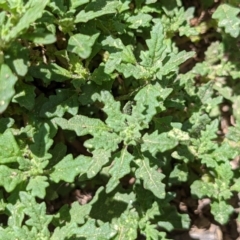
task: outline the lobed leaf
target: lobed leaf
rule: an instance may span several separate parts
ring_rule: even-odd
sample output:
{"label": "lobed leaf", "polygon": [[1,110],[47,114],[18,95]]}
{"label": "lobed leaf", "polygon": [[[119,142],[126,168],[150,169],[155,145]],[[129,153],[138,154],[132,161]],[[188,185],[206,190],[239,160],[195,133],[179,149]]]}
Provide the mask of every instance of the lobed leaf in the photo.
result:
{"label": "lobed leaf", "polygon": [[28,3],[27,6],[26,10],[23,15],[17,23],[11,30],[4,38],[5,41],[8,42],[14,39],[25,30],[30,27],[30,25],[36,21],[37,19],[41,17],[45,8],[49,1],[50,0],[44,0],[40,2],[36,0],[34,0]]}
{"label": "lobed leaf", "polygon": [[18,184],[25,180],[26,178],[26,176],[20,171],[16,169],[12,169],[4,165],[0,165],[0,185],[4,187],[7,192],[12,192]]}
{"label": "lobed leaf", "polygon": [[94,0],[86,6],[86,8],[78,13],[75,19],[75,23],[83,22],[87,22],[92,19],[105,15],[109,14],[113,14],[116,13],[116,10],[119,6],[119,1],[98,0]]}
{"label": "lobed leaf", "polygon": [[20,199],[25,208],[24,213],[30,218],[26,221],[26,225],[27,225],[36,229],[42,236],[43,237],[49,237],[50,235],[50,233],[48,229],[48,225],[51,221],[52,220],[52,216],[46,215],[46,208],[45,203],[43,203],[37,204],[33,196],[30,195],[25,192],[20,192],[19,195],[20,195]]}
{"label": "lobed leaf", "polygon": [[36,177],[31,177],[26,189],[31,191],[31,195],[39,198],[42,199],[46,196],[46,189],[49,185],[50,184],[46,181],[49,179],[45,176],[34,176]]}
{"label": "lobed leaf", "polygon": [[218,20],[218,23],[220,27],[224,27],[226,32],[227,33],[229,33],[232,37],[237,38],[240,32],[240,20],[238,16],[239,12],[240,12],[239,8],[231,6],[231,5],[223,3],[224,4],[220,4],[215,12],[214,12],[212,16],[213,18]]}
{"label": "lobed leaf", "polygon": [[6,129],[6,131],[2,134],[0,134],[0,146],[1,150],[0,153],[0,162],[1,164],[13,162],[17,162],[18,158],[22,157],[21,156],[21,152],[19,147],[16,141],[11,129]]}
{"label": "lobed leaf", "polygon": [[[138,92],[134,98],[135,101],[136,99],[136,106],[133,106],[132,112],[132,116],[135,118],[140,118],[140,117],[146,121],[143,122],[149,123],[157,112],[163,111],[165,108],[163,104],[163,102],[172,91],[174,89],[168,88],[163,88],[157,83],[153,84],[149,84],[144,87],[138,91]],[[144,108],[142,106],[143,104]]]}
{"label": "lobed leaf", "polygon": [[34,134],[34,143],[29,146],[29,148],[31,151],[33,155],[33,157],[40,159],[45,160],[47,160],[51,158],[51,156],[48,152],[53,143],[53,141],[54,140],[50,139],[50,130],[51,130],[48,124],[46,123],[40,126],[38,130],[39,131]]}
{"label": "lobed leaf", "polygon": [[10,68],[5,64],[1,64],[0,67],[0,113],[4,112],[6,109],[11,100],[11,99],[14,95],[15,92],[14,87],[15,84],[17,80],[17,78],[12,72]]}
{"label": "lobed leaf", "polygon": [[37,79],[41,79],[46,85],[50,84],[51,81],[62,82],[63,82],[71,78],[72,76],[72,74],[67,70],[54,63],[47,64],[45,64],[42,63],[37,66],[32,66],[29,68],[29,72],[31,76]]}
{"label": "lobed leaf", "polygon": [[172,206],[168,206],[163,208],[163,211],[159,218],[158,225],[158,226],[167,230],[167,231],[171,231],[174,229],[188,229],[191,222],[191,221],[188,215],[186,214],[180,214],[178,213],[176,208]]}
{"label": "lobed leaf", "polygon": [[77,115],[67,120],[63,118],[54,118],[53,121],[63,129],[75,131],[78,136],[83,136],[89,134],[94,135],[92,136],[100,134],[101,132],[108,131],[111,129],[105,125],[101,120],[87,117],[82,115]]}
{"label": "lobed leaf", "polygon": [[146,133],[142,138],[143,143],[141,145],[141,150],[142,152],[147,151],[154,155],[158,152],[164,152],[168,150],[172,149],[177,146],[178,142],[177,139],[174,138],[168,135],[168,133],[164,133],[158,134],[157,131],[156,131],[151,134]]}
{"label": "lobed leaf", "polygon": [[73,0],[69,1],[71,2],[71,8],[78,8],[80,6],[85,4],[89,2],[91,0]]}
{"label": "lobed leaf", "polygon": [[[168,60],[166,64],[165,63],[162,69],[164,70],[160,70],[159,73],[163,75],[166,75],[172,72],[174,72],[178,71],[179,65],[183,63],[187,60],[195,55],[195,53],[194,52],[190,52],[182,51],[175,55],[175,54],[170,55],[170,59]],[[157,77],[159,77],[160,75]]]}
{"label": "lobed leaf", "polygon": [[125,116],[120,110],[120,102],[116,102],[113,98],[113,96],[107,91],[101,91],[101,94],[94,94],[92,97],[92,98],[95,102],[97,100],[104,103],[103,111],[108,115],[107,119],[105,121],[108,126],[116,132],[118,132],[122,131],[125,127],[126,126],[125,121]]}
{"label": "lobed leaf", "polygon": [[113,238],[114,240],[121,239],[136,239],[137,237],[137,233],[138,217],[137,213],[133,211],[126,211],[119,218],[115,220],[113,226],[114,228],[117,232],[116,236]]}
{"label": "lobed leaf", "polygon": [[97,227],[96,225],[96,221],[92,219],[89,219],[84,225],[79,228],[75,228],[74,233],[75,233],[77,238],[82,238],[95,240],[104,239],[112,239],[112,238],[116,233],[116,232],[111,226],[109,223],[104,223],[99,225],[101,226]]}
{"label": "lobed leaf", "polygon": [[99,37],[100,33],[98,33],[98,32],[94,34],[89,36],[90,35],[87,35],[79,33],[71,36],[68,42],[68,45],[67,50],[71,52],[75,53],[83,59],[84,59],[88,58],[91,54],[93,46],[98,37]]}
{"label": "lobed leaf", "polygon": [[93,156],[89,162],[89,168],[87,170],[87,177],[90,179],[97,175],[100,171],[104,165],[108,163],[111,155],[110,152],[105,150],[100,149],[92,152]]}
{"label": "lobed leaf", "polygon": [[221,224],[226,224],[228,222],[229,218],[229,217],[233,212],[234,210],[232,206],[223,201],[217,202],[214,201],[211,205],[211,212],[213,215],[216,221],[220,223]]}
{"label": "lobed leaf", "polygon": [[18,85],[17,83],[16,90],[17,94],[15,94],[12,100],[12,102],[18,103],[19,105],[24,107],[29,110],[32,110],[34,106],[35,97],[36,95],[34,91],[35,89],[35,87],[21,82]]}
{"label": "lobed leaf", "polygon": [[61,161],[54,166],[53,170],[50,174],[50,178],[55,182],[57,183],[61,180],[65,181],[66,182],[73,182],[75,177],[81,173],[85,173],[87,168],[88,164],[84,167],[86,168],[83,167],[84,163],[86,164],[90,160],[86,157],[82,156],[80,156],[75,159],[72,158],[74,157],[70,154],[66,155]]}
{"label": "lobed leaf", "polygon": [[[2,137],[1,133],[2,135],[5,131],[6,130],[9,128],[11,128],[14,123],[14,119],[10,118],[2,118],[4,117],[0,118],[0,137],[1,135]],[[1,143],[1,140],[0,141]],[[0,138],[1,139],[1,137]]]}
{"label": "lobed leaf", "polygon": [[67,89],[57,89],[56,91],[56,95],[52,95],[49,97],[49,101],[43,104],[40,110],[40,116],[42,117],[46,117],[50,118],[55,117],[63,117],[63,115],[67,112],[73,115],[76,115],[78,111],[78,100],[77,93],[74,91]]}
{"label": "lobed leaf", "polygon": [[150,165],[150,163],[149,159],[143,156],[142,155],[143,158],[136,161],[138,165],[138,168],[135,173],[136,177],[143,180],[143,186],[144,188],[149,190],[158,198],[163,199],[165,196],[165,184],[162,183],[162,180],[165,176],[161,173],[157,171],[154,167]]}
{"label": "lobed leaf", "polygon": [[106,191],[107,193],[111,192],[119,183],[119,180],[131,171],[130,166],[131,161],[135,158],[127,151],[127,147],[125,147],[122,151],[117,153],[114,158],[113,164],[109,172],[111,175],[111,177],[108,183],[107,182]]}

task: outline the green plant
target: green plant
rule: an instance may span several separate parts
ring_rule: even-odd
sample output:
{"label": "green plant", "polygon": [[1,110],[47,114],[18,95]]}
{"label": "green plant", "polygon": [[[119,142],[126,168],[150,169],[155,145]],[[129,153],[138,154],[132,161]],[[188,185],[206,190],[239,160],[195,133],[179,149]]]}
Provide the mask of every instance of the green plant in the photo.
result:
{"label": "green plant", "polygon": [[[9,0],[0,2],[0,55],[0,113],[0,156],[1,214],[3,218],[0,229],[0,239],[10,239],[137,239],[140,234],[149,239],[169,239],[168,235],[172,230],[189,228],[191,220],[188,214],[179,213],[172,203],[176,196],[175,188],[186,185],[194,198],[208,197],[212,200],[211,212],[219,224],[226,224],[234,209],[228,201],[240,189],[239,170],[233,170],[229,161],[239,155],[240,127],[238,106],[240,102],[236,80],[239,76],[239,51],[237,44],[240,29],[237,4],[233,1],[219,5],[210,20],[204,21],[202,25],[191,26],[190,21],[194,16],[194,6],[187,8],[183,1],[129,0],[103,0],[39,1]],[[227,102],[237,123],[230,127],[227,135],[219,137],[217,133],[222,115],[219,105]],[[189,48],[190,42],[197,45],[207,34],[209,29],[214,29],[214,40],[206,47],[205,56],[192,67],[186,67],[186,63],[196,61],[198,54]],[[51,211],[50,206],[62,199],[69,199],[69,195],[75,189],[86,190],[92,199],[83,205],[69,200]],[[204,0],[201,7],[206,8],[214,3],[210,1],[206,6]]]}

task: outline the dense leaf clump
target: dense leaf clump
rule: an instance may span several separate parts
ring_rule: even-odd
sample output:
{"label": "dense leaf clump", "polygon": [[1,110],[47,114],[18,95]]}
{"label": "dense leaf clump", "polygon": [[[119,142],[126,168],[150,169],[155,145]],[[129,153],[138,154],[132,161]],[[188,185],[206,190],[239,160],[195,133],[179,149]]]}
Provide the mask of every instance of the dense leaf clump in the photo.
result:
{"label": "dense leaf clump", "polygon": [[[240,190],[239,169],[235,164],[240,151],[240,100],[238,80],[240,76],[239,51],[240,22],[238,1],[209,1],[105,0],[43,0],[14,0],[0,1],[0,187],[0,211],[1,216],[0,239],[48,239],[52,240],[77,239],[171,239],[176,231],[190,229],[197,214],[179,207],[179,203],[185,203],[188,207],[197,208],[197,200],[210,199],[209,214],[212,222],[222,226],[237,217],[233,201]],[[186,198],[195,200],[196,206],[187,203]]]}

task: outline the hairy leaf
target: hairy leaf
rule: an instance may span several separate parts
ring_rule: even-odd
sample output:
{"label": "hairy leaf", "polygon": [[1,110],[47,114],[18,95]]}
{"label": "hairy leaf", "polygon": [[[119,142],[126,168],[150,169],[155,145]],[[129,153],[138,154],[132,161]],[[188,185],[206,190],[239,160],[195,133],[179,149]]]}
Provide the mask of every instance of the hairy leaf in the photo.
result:
{"label": "hairy leaf", "polygon": [[26,179],[26,176],[20,171],[16,169],[12,169],[4,165],[0,165],[0,185],[4,187],[8,193],[14,190],[16,186],[24,180]]}
{"label": "hairy leaf", "polygon": [[75,177],[79,174],[81,173],[85,173],[87,171],[82,166],[84,162],[89,161],[89,159],[86,159],[85,161],[84,157],[79,156],[78,158],[74,159],[73,160],[73,156],[70,154],[66,155],[61,161],[54,166],[52,173],[50,173],[50,177],[53,181],[57,183],[61,180],[63,180],[67,182],[73,182]]}
{"label": "hairy leaf", "polygon": [[114,158],[113,164],[109,172],[111,175],[111,177],[106,187],[106,192],[108,193],[112,191],[119,183],[120,178],[124,177],[124,176],[130,172],[130,163],[133,159],[134,157],[127,151],[127,147],[125,147],[122,151],[117,153]]}
{"label": "hairy leaf", "polygon": [[218,19],[219,22],[218,23],[220,27],[224,27],[227,34],[228,32],[231,36],[236,38],[239,34],[240,30],[240,20],[238,16],[238,15],[240,11],[237,7],[234,7],[228,4],[224,4],[224,3],[220,5],[214,13],[212,17],[215,19]]}
{"label": "hairy leaf", "polygon": [[54,122],[62,128],[62,129],[71,130],[75,131],[78,136],[83,136],[88,134],[95,135],[100,134],[101,132],[110,130],[110,128],[105,125],[101,120],[87,117],[82,115],[77,115],[67,120],[63,118],[54,118]]}
{"label": "hairy leaf", "polygon": [[158,134],[156,130],[155,132],[151,134],[145,133],[142,139],[143,143],[141,145],[141,149],[144,153],[144,151],[148,151],[154,155],[155,154],[158,152],[164,152],[168,150],[173,149],[178,143],[177,139],[174,138],[168,135],[168,133],[164,133]]}
{"label": "hairy leaf", "polygon": [[0,134],[0,146],[1,150],[0,155],[0,164],[12,162],[17,162],[18,158],[22,157],[21,156],[21,153],[18,145],[11,130],[12,129],[8,129],[2,134]]}
{"label": "hairy leaf", "polygon": [[29,190],[31,190],[31,194],[34,196],[38,197],[42,199],[44,198],[46,194],[46,190],[45,190],[49,185],[50,184],[46,181],[48,180],[46,176],[37,176],[34,178],[33,176],[30,180],[26,189]]}
{"label": "hairy leaf", "polygon": [[30,24],[34,23],[36,20],[42,16],[44,8],[45,8],[49,1],[50,0],[44,0],[40,2],[36,0],[34,0],[28,3],[27,6],[29,8],[27,8],[23,15],[18,22],[11,30],[8,35],[5,36],[5,41],[7,41],[7,42],[16,38],[22,31],[27,29],[28,27],[29,29]]}
{"label": "hairy leaf", "polygon": [[119,1],[97,0],[95,0],[88,4],[85,9],[79,12],[76,17],[75,21],[76,23],[81,22],[87,22],[92,19],[96,18],[100,16],[108,14],[112,14],[116,12],[116,10],[119,5]]}
{"label": "hairy leaf", "polygon": [[95,42],[99,35],[99,33],[97,33],[93,35],[90,36],[79,33],[70,37],[68,44],[68,51],[78,54],[82,59],[85,59],[89,57],[92,51],[92,48]]}
{"label": "hairy leaf", "polygon": [[36,89],[33,86],[22,83],[20,83],[16,88],[17,94],[13,97],[12,102],[15,102],[29,110],[30,110],[34,107],[35,95],[34,90]]}
{"label": "hairy leaf", "polygon": [[0,67],[0,113],[4,112],[8,105],[15,92],[14,87],[15,84],[17,80],[17,78],[12,72],[10,68],[5,64],[1,64]]}
{"label": "hairy leaf", "polygon": [[139,167],[135,173],[137,178],[142,179],[143,181],[143,186],[144,188],[149,190],[157,197],[161,199],[163,199],[165,196],[165,184],[163,184],[161,180],[165,177],[162,173],[158,172],[154,167],[150,165],[149,159],[143,157],[143,158],[138,160],[137,163]]}
{"label": "hairy leaf", "polygon": [[211,205],[211,211],[216,221],[217,221],[221,224],[226,224],[228,221],[230,214],[232,214],[234,209],[233,208],[233,207],[229,205],[222,201],[218,202],[213,202]]}
{"label": "hairy leaf", "polygon": [[54,95],[50,96],[49,101],[42,105],[41,109],[40,110],[40,116],[43,117],[49,117],[47,118],[56,117],[61,117],[67,112],[73,115],[76,115],[78,111],[78,102],[77,95],[74,91],[68,90],[69,89],[65,90],[57,89],[55,97]]}

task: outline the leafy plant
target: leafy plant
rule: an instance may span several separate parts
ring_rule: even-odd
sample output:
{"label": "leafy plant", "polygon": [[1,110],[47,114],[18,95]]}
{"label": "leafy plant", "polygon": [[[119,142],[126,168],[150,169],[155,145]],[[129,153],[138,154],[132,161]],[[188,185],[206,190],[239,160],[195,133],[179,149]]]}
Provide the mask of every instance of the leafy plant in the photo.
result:
{"label": "leafy plant", "polygon": [[[172,232],[181,229],[190,229],[191,215],[182,212],[173,204],[177,197],[176,188],[187,188],[192,198],[199,199],[207,197],[211,199],[211,213],[218,224],[227,224],[235,208],[228,202],[239,190],[239,169],[232,169],[231,161],[239,155],[239,98],[236,80],[239,76],[239,51],[237,44],[240,27],[238,15],[239,7],[233,3],[223,3],[217,6],[212,18],[204,22],[206,32],[202,32],[203,25],[194,25],[191,21],[196,14],[194,6],[189,6],[183,1],[132,1],[84,0],[58,1],[52,0],[38,1],[9,0],[0,2],[0,113],[0,174],[1,214],[3,218],[0,228],[0,239],[136,239],[141,235],[148,239],[170,239]],[[227,103],[235,121],[226,133],[219,137],[220,123],[224,117],[219,107]],[[189,43],[199,45],[210,28],[215,34],[208,45],[204,56],[200,59],[198,51],[189,48]],[[200,6],[205,9],[215,3],[206,4]],[[80,191],[80,197],[76,198],[75,190]]]}

